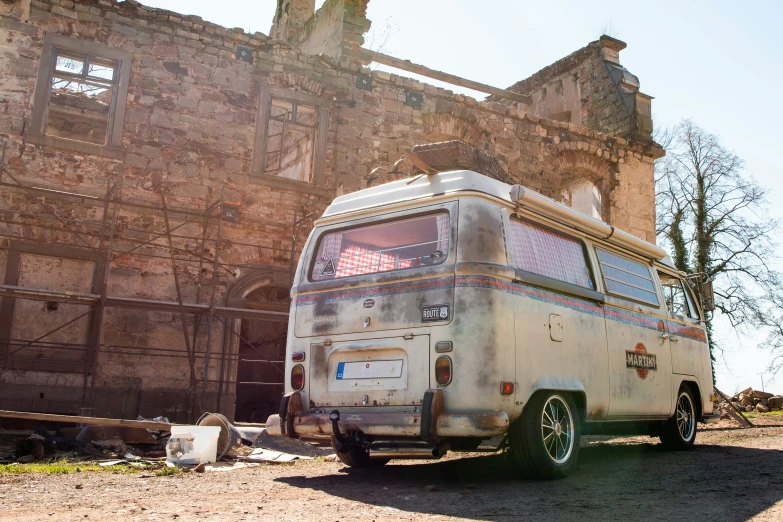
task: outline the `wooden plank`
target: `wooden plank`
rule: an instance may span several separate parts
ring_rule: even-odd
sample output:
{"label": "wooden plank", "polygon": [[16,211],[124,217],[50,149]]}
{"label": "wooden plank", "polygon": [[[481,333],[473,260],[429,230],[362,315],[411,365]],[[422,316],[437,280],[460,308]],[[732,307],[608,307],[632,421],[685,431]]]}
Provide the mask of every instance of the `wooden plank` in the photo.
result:
{"label": "wooden plank", "polygon": [[424,172],[428,174],[433,174],[439,172],[430,166],[421,159],[410,150],[404,150],[404,155],[418,168]]}
{"label": "wooden plank", "polygon": [[528,105],[532,103],[532,97],[504,89],[494,87],[478,82],[447,73],[431,69],[425,66],[413,63],[408,60],[404,60],[397,58],[378,52],[373,52],[365,50],[361,50],[362,57],[373,62],[380,63],[392,67],[455,85],[460,86],[481,92],[498,96]]}
{"label": "wooden plank", "polygon": [[158,421],[146,421],[92,417],[37,413],[0,410],[0,418],[7,418],[24,419],[45,422],[57,422],[96,425],[141,428],[170,431],[172,424]]}
{"label": "wooden plank", "polygon": [[748,419],[743,416],[745,415],[740,415],[730,406],[723,410],[727,415],[740,424],[745,427],[755,427]]}
{"label": "wooden plank", "polygon": [[729,397],[728,397],[718,389],[714,386],[714,391],[719,395],[727,402],[728,408],[725,410],[728,415],[741,424],[746,427],[755,427],[755,425],[748,419],[744,416],[743,412],[736,408]]}

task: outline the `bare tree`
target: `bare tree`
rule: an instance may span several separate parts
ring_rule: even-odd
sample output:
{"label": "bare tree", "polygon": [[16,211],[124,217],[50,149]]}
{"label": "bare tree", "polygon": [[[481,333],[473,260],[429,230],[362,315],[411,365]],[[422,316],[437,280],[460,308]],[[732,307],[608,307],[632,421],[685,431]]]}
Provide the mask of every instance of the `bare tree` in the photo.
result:
{"label": "bare tree", "polygon": [[[763,329],[769,330],[768,344],[778,353],[783,349],[783,290],[780,275],[770,264],[775,258],[775,245],[771,235],[779,223],[766,216],[765,189],[743,172],[744,162],[723,146],[717,136],[710,134],[689,120],[685,120],[673,129],[660,133],[656,137],[665,147],[667,155],[656,163],[657,234],[661,243],[670,248],[675,266],[680,270],[693,274],[700,273],[715,281],[717,311],[728,319],[733,327],[746,333]],[[720,342],[713,337],[711,316],[707,322],[710,352],[714,362],[715,349],[720,350]],[[778,368],[783,367],[783,354],[779,355]]]}

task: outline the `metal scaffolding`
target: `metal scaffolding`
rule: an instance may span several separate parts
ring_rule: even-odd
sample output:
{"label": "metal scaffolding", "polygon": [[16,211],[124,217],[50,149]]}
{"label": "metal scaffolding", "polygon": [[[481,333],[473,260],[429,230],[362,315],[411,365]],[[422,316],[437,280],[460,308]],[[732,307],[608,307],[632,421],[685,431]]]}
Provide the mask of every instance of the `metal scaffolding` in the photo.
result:
{"label": "metal scaffolding", "polygon": [[[6,202],[0,210],[0,250],[21,253],[39,253],[57,258],[59,250],[78,247],[95,261],[91,292],[63,291],[12,284],[6,279],[0,288],[4,308],[19,300],[27,300],[86,305],[87,311],[34,339],[15,339],[10,336],[10,325],[6,325],[7,336],[0,334],[0,367],[12,367],[9,361],[23,356],[26,350],[41,349],[83,353],[83,384],[81,406],[83,411],[94,409],[98,355],[103,350],[120,355],[140,355],[165,358],[186,358],[189,372],[188,399],[188,417],[206,408],[208,384],[217,383],[217,409],[227,384],[231,384],[227,369],[239,356],[227,353],[227,338],[233,334],[259,353],[254,360],[275,367],[282,383],[282,361],[272,361],[239,334],[232,325],[232,319],[288,322],[288,312],[237,307],[221,300],[221,276],[234,275],[233,271],[258,268],[256,264],[229,262],[221,258],[221,251],[229,246],[263,252],[292,277],[300,250],[296,247],[302,232],[312,227],[314,200],[307,200],[293,217],[290,246],[264,244],[264,236],[254,243],[225,238],[226,227],[236,221],[236,206],[225,203],[223,188],[202,210],[172,206],[163,192],[157,193],[157,201],[142,201],[122,197],[123,179],[122,170],[107,181],[105,195],[98,196],[55,190],[22,182],[0,163],[0,190],[23,197],[36,211]],[[174,347],[145,347],[103,342],[106,309],[131,309],[175,314],[181,327],[184,350]],[[110,292],[112,265],[141,267],[146,263],[165,263],[171,267],[177,300],[115,295]],[[50,342],[50,335],[86,317],[91,318],[87,343]],[[220,361],[219,379],[209,379],[212,359]],[[230,335],[216,336],[213,331],[219,322]],[[92,209],[81,214],[65,210],[73,208]],[[203,360],[203,373],[199,377],[196,364]],[[139,226],[143,218],[148,220],[147,226]],[[193,290],[187,297],[183,287]],[[157,230],[150,215],[162,229]]]}

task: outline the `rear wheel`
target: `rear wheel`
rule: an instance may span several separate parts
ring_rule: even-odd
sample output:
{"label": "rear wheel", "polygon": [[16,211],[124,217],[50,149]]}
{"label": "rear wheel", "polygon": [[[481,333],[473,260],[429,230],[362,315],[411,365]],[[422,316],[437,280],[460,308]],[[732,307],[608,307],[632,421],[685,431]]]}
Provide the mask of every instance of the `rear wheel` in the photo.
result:
{"label": "rear wheel", "polygon": [[339,460],[350,467],[357,468],[374,468],[381,467],[391,460],[388,458],[371,458],[366,450],[359,446],[349,446],[343,451],[337,451],[337,447],[336,440],[332,437],[332,445]]}
{"label": "rear wheel", "polygon": [[693,397],[693,394],[687,385],[682,385],[679,391],[677,402],[674,415],[665,423],[659,437],[664,447],[671,450],[686,450],[691,448],[695,442],[697,426],[697,414],[696,403]]}
{"label": "rear wheel", "polygon": [[536,478],[555,479],[564,477],[575,467],[579,452],[580,438],[580,425],[576,407],[570,395],[560,392],[542,392],[534,395],[525,407],[521,416],[509,429],[509,442],[511,446],[511,457],[514,464],[525,474]]}

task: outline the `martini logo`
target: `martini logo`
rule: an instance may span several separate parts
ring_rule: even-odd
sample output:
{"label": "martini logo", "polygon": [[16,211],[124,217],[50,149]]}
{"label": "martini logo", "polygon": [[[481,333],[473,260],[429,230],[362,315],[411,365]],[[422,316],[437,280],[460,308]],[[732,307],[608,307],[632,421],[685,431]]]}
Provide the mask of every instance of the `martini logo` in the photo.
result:
{"label": "martini logo", "polygon": [[655,354],[648,354],[646,348],[642,343],[638,343],[636,346],[634,351],[626,351],[626,368],[635,368],[637,374],[641,379],[645,379],[647,377],[650,370],[655,371],[657,370],[657,359]]}

